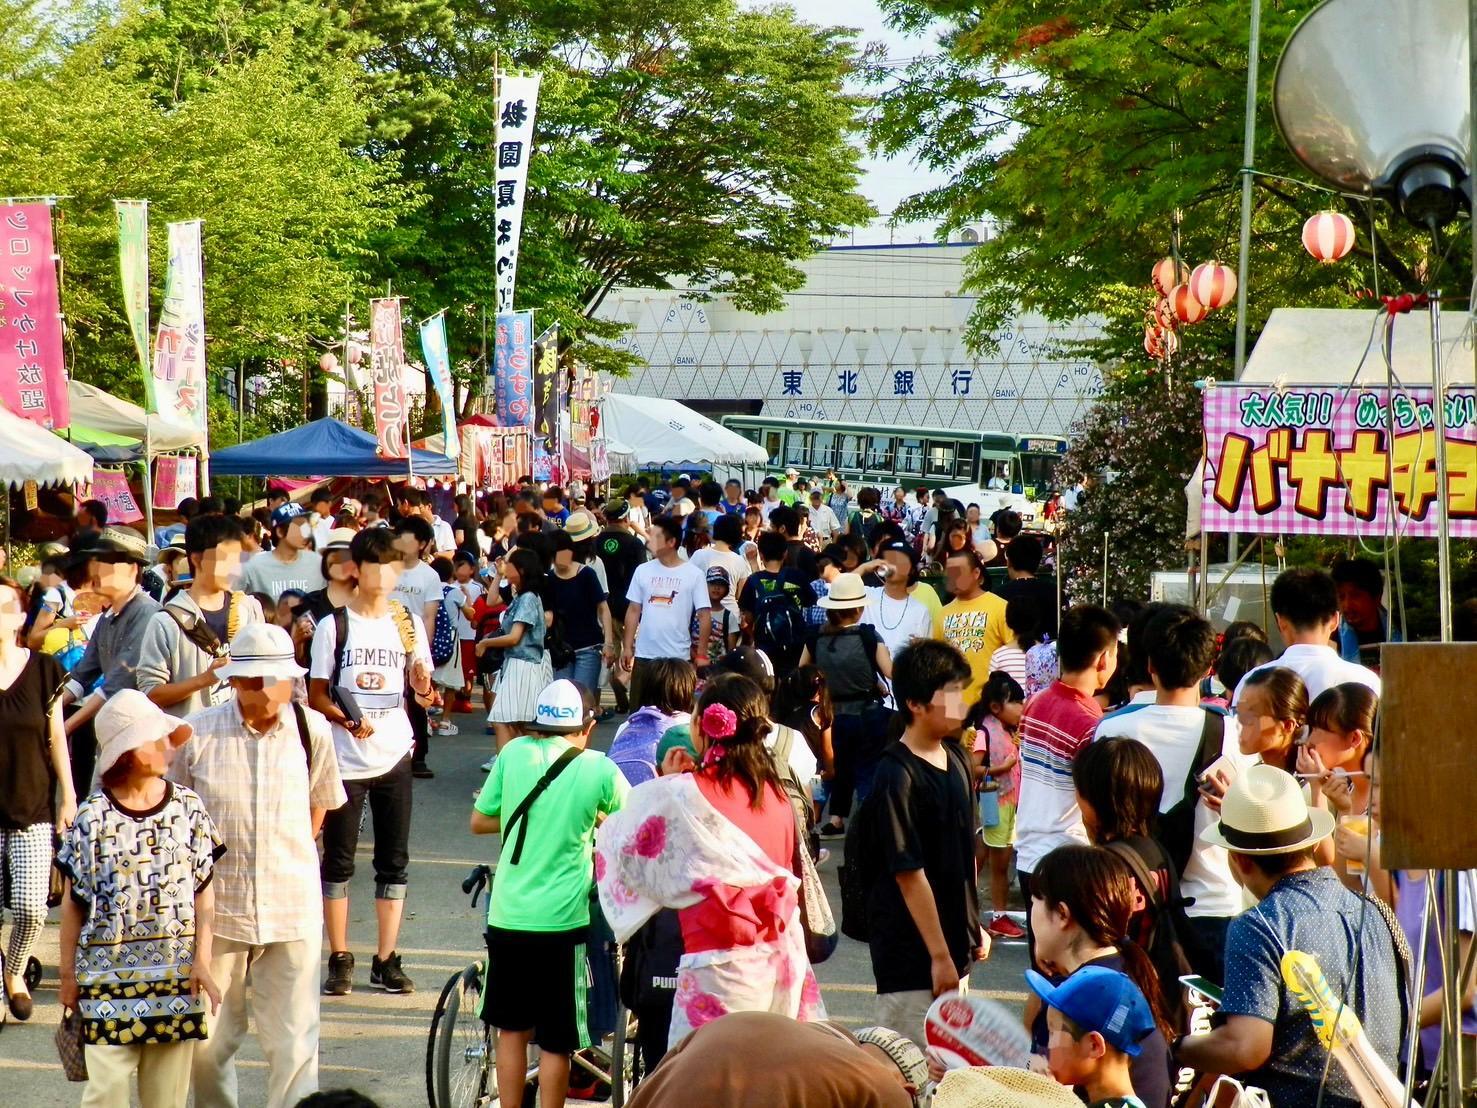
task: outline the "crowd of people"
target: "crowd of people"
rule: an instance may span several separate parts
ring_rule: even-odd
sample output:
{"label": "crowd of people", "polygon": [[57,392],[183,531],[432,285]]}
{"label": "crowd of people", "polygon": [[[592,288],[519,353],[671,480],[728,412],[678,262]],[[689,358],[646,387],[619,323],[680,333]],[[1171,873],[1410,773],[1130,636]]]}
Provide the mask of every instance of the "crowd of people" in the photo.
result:
{"label": "crowd of people", "polygon": [[[348,499],[318,488],[301,505],[278,492],[253,511],[209,497],[180,506],[182,521],[147,540],[92,501],[78,507],[75,534],[0,585],[0,891],[12,917],[0,981],[12,1017],[33,1013],[24,971],[46,917],[53,865],[62,879],[60,995],[88,1063],[84,1105],[181,1105],[236,1105],[235,1056],[252,1021],[269,1069],[267,1104],[292,1105],[317,1090],[320,1004],[363,985],[349,939],[349,890],[361,828],[372,823],[376,935],[366,984],[396,994],[415,990],[397,951],[406,904],[415,779],[434,776],[435,743],[481,702],[489,745],[468,829],[500,838],[487,918],[487,993],[502,1103],[521,1103],[528,1046],[538,1045],[542,1105],[564,1104],[574,1055],[590,1045],[586,967],[598,921],[625,949],[621,996],[639,1017],[640,1107],[715,1104],[972,1104],[977,1082],[1016,1081],[1042,1104],[1072,1090],[1103,1108],[1166,1108],[1183,1072],[1236,1076],[1280,1105],[1359,1103],[1281,978],[1284,951],[1310,953],[1394,1073],[1429,1074],[1437,1043],[1401,1057],[1405,1028],[1441,1022],[1441,959],[1412,984],[1408,947],[1422,942],[1427,875],[1383,870],[1379,853],[1377,644],[1393,636],[1378,568],[1362,561],[1284,571],[1269,593],[1276,628],[1237,623],[1219,633],[1195,610],[1166,604],[1064,605],[1044,566],[1051,542],[1004,509],[987,520],[939,491],[858,489],[789,472],[747,492],[735,481],[633,482],[622,496],[528,482],[504,495],[442,497],[412,488]],[[1027,945],[1032,1075],[949,1074],[926,1046],[926,1014],[939,997],[967,992],[970,971],[1000,941]],[[835,949],[837,928],[870,949],[877,1024],[858,1033],[828,1022],[813,966]],[[1225,987],[1209,1032],[1193,1033],[1189,974]],[[840,851],[840,900],[833,917],[817,874]],[[586,749],[596,724],[620,718],[608,757]],[[1464,880],[1460,932],[1471,940],[1471,897]],[[752,1069],[755,1052],[795,1063]]]}

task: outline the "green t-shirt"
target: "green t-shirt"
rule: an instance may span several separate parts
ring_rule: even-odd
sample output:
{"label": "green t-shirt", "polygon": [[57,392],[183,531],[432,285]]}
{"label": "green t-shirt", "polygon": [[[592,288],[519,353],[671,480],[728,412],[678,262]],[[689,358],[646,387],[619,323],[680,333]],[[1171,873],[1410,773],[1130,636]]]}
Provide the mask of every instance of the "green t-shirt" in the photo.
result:
{"label": "green t-shirt", "polygon": [[800,495],[794,488],[787,485],[782,485],[777,488],[775,493],[776,497],[787,506],[794,507],[800,499]]}
{"label": "green t-shirt", "polygon": [[1088,1108],[1145,1108],[1144,1102],[1134,1095],[1113,1097],[1091,1103]]}
{"label": "green t-shirt", "polygon": [[[528,821],[520,863],[513,866],[511,844],[518,832],[503,839],[488,907],[488,925],[502,929],[535,932],[558,932],[589,925],[589,898],[593,877],[593,845],[597,816],[620,810],[629,788],[623,775],[603,753],[586,751],[569,764],[523,817]],[[509,743],[498,756],[474,807],[483,815],[500,818],[513,813],[547,770],[570,745],[565,739],[520,737]]]}

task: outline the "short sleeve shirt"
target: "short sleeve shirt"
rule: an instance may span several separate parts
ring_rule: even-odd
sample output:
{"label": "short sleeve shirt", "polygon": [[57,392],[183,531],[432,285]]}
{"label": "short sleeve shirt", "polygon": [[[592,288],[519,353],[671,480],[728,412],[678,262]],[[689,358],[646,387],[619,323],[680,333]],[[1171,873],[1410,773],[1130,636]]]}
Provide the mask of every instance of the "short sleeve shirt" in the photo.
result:
{"label": "short sleeve shirt", "polygon": [[[1344,998],[1359,1018],[1374,1052],[1394,1070],[1397,1063],[1402,1006],[1395,949],[1387,925],[1377,909],[1346,888],[1331,869],[1324,867],[1281,877],[1264,900],[1232,922],[1226,937],[1224,1013],[1262,1018],[1273,1025],[1272,1049],[1265,1065],[1240,1077],[1267,1092],[1271,1104],[1313,1104],[1325,1071],[1327,1053],[1320,1044],[1308,1014],[1285,986],[1279,965],[1285,951],[1300,950],[1317,958],[1334,996]],[[1334,1108],[1358,1108],[1360,1100],[1338,1064],[1328,1067],[1328,1086],[1322,1102]]]}
{"label": "short sleeve shirt", "polygon": [[636,568],[627,595],[629,602],[640,605],[640,619],[635,646],[635,656],[642,659],[688,659],[691,654],[690,625],[695,612],[711,607],[704,573],[688,562],[669,567],[653,560]]}
{"label": "short sleeve shirt", "polygon": [[[629,787],[621,773],[604,754],[585,750],[570,763],[526,812],[522,854],[516,866],[511,861],[519,827],[501,841],[496,878],[489,898],[488,923],[491,927],[528,932],[561,932],[589,925],[589,897],[593,881],[593,842],[598,817],[621,809]],[[503,819],[511,816],[553,763],[571,746],[564,738],[520,738],[511,741],[499,754],[474,806],[480,814]]]}

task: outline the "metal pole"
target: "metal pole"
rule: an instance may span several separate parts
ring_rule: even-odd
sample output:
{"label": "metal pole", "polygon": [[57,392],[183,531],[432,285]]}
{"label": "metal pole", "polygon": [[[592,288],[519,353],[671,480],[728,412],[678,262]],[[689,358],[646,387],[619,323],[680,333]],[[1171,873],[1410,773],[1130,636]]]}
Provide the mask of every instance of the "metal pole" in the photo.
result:
{"label": "metal pole", "polygon": [[[238,445],[244,440],[244,393],[245,371],[244,362],[238,362],[237,373],[238,439]],[[243,499],[243,478],[238,473],[238,500]]]}
{"label": "metal pole", "polygon": [[146,412],[145,425],[142,490],[145,500],[146,532],[146,542],[152,545],[155,541],[152,477],[151,471],[153,456],[151,441],[150,421],[153,417]]}
{"label": "metal pole", "polygon": [[1109,556],[1108,536],[1105,530],[1103,537],[1103,568],[1102,591],[1102,606],[1106,609],[1108,602],[1108,578]]}
{"label": "metal pole", "polygon": [[1441,348],[1440,308],[1441,290],[1434,290],[1429,294],[1433,395],[1433,409],[1435,433],[1436,490],[1440,642],[1452,642],[1452,613],[1447,452],[1446,387]]}
{"label": "metal pole", "polygon": [[[1252,215],[1253,166],[1255,154],[1256,120],[1256,106],[1258,89],[1261,10],[1261,0],[1252,0],[1249,30],[1247,86],[1245,110],[1241,175],[1241,206],[1234,360],[1234,377],[1239,380],[1245,366],[1247,338],[1247,310],[1249,275],[1249,255]],[[1233,530],[1228,537],[1228,558],[1234,562],[1237,556],[1238,536]]]}

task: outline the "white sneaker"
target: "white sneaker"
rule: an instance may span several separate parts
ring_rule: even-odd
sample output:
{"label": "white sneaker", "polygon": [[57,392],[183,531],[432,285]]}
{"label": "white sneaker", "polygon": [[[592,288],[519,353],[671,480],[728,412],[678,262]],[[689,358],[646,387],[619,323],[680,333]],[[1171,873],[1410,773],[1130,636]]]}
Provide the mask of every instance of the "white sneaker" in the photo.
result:
{"label": "white sneaker", "polygon": [[485,761],[480,767],[483,772],[490,772],[493,768],[496,758],[496,754],[494,756]]}

